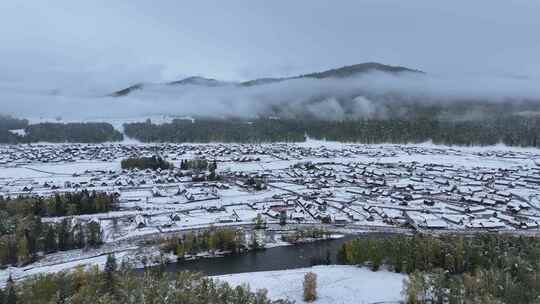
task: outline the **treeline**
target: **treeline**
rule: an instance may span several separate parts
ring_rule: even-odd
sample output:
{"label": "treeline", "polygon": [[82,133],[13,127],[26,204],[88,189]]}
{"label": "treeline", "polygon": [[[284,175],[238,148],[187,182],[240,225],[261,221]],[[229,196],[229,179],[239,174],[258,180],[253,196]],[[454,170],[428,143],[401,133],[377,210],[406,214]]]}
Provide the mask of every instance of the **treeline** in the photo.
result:
{"label": "treeline", "polygon": [[[19,119],[0,114],[0,143],[16,144],[20,143],[47,142],[53,142],[57,143],[68,142],[95,143],[113,141],[120,141],[124,138],[121,133],[114,129],[112,125],[108,123],[47,123],[29,124],[28,120],[24,119]],[[10,130],[15,130],[20,128],[25,132],[24,136],[10,132]]]}
{"label": "treeline", "polygon": [[58,303],[85,304],[91,303],[112,304],[205,304],[209,303],[218,304],[293,304],[287,300],[272,301],[268,298],[266,289],[253,292],[246,286],[232,287],[226,283],[221,283],[197,273],[183,272],[168,274],[158,270],[146,270],[143,274],[137,273],[124,263],[118,266],[115,259],[109,256],[104,271],[100,272],[97,267],[85,271],[82,267],[70,272],[62,272],[55,274],[44,274],[33,277],[18,283],[9,280],[7,286],[0,294],[0,303],[13,304],[21,303],[28,304]]}
{"label": "treeline", "polygon": [[170,169],[174,168],[173,164],[168,162],[159,156],[153,156],[149,157],[134,157],[125,159],[121,161],[121,168],[124,169],[135,169],[135,168],[140,170],[149,169],[155,170],[159,169],[163,170]]}
{"label": "treeline", "polygon": [[[436,144],[457,145],[491,145],[502,143],[511,146],[523,146],[540,147],[540,117],[536,115],[522,116],[500,112],[481,118],[460,120],[458,116],[445,117],[436,112],[432,115],[417,115],[407,118],[351,119],[336,121],[309,119],[255,119],[250,121],[238,119],[198,119],[194,121],[177,119],[170,123],[154,124],[149,120],[142,123],[128,123],[124,125],[126,135],[144,142],[293,142],[304,141],[306,136],[316,139],[365,143],[417,143],[431,140]],[[41,141],[56,142],[85,142],[92,143],[123,140],[123,135],[107,123],[42,123],[29,125],[27,121],[0,115],[0,143],[28,143]],[[8,131],[15,129],[25,129],[26,136],[21,136]]]}
{"label": "treeline", "polygon": [[43,223],[40,217],[36,216],[16,217],[10,217],[3,209],[0,213],[0,220],[2,224],[0,236],[0,265],[24,265],[36,261],[41,254],[45,254],[89,247],[96,247],[102,244],[102,233],[100,224],[96,221],[72,223],[71,219],[66,218],[58,223]]}
{"label": "treeline", "polygon": [[9,131],[9,130],[24,129],[28,126],[28,120],[22,119],[18,119],[11,116],[7,115],[0,114],[0,143],[5,143],[14,144],[21,140],[21,136],[20,136]]}
{"label": "treeline", "polygon": [[369,265],[374,271],[384,265],[396,271],[411,274],[405,292],[408,303],[532,303],[540,298],[540,240],[533,237],[522,237],[488,234],[484,234],[471,237],[455,236],[438,237],[418,235],[412,237],[362,238],[345,243],[338,253],[338,260],[343,263],[357,265]]}
{"label": "treeline", "polygon": [[0,129],[0,143],[3,144],[16,144],[20,142],[21,138],[22,137],[11,132],[7,129]]}
{"label": "treeline", "polygon": [[483,119],[463,121],[444,120],[420,118],[412,120],[402,120],[398,119],[386,120],[368,120],[321,122],[311,122],[307,132],[313,138],[339,141],[358,142],[371,144],[384,143],[418,143],[425,142],[430,140],[437,144],[470,146],[475,145],[483,146],[503,143],[509,146],[523,146],[540,147],[540,117],[506,116],[500,116]]}
{"label": "treeline", "polygon": [[99,221],[79,222],[66,217],[61,222],[42,223],[42,217],[68,216],[106,212],[116,209],[118,199],[112,194],[84,190],[80,192],[60,194],[51,197],[29,197],[5,198],[0,196],[0,265],[25,265],[38,259],[40,255],[61,251],[99,246],[102,242],[102,233]]}
{"label": "treeline", "polygon": [[94,143],[113,141],[120,141],[123,139],[123,135],[118,131],[114,129],[112,125],[108,123],[47,123],[31,124],[25,129],[26,133],[23,139],[23,142],[37,142],[41,141],[61,143],[62,142],[71,142]]}
{"label": "treeline", "polygon": [[100,213],[112,211],[117,209],[118,200],[115,194],[111,194],[104,192],[100,192],[83,190],[79,192],[70,192],[61,194],[57,193],[53,197],[30,196],[19,196],[15,198],[5,198],[0,195],[0,210],[4,211],[10,216],[25,216],[32,215],[42,217],[53,217]]}
{"label": "treeline", "polygon": [[19,119],[8,115],[0,114],[0,129],[10,130],[19,129],[23,129],[27,127],[29,123],[28,120],[24,119]]}
{"label": "treeline", "polygon": [[213,251],[227,251],[233,253],[238,253],[244,245],[243,233],[240,230],[224,228],[222,229],[209,229],[202,232],[191,232],[178,237],[169,238],[163,241],[160,247],[161,251],[165,253],[175,253],[180,261],[187,255],[195,255],[199,253]]}
{"label": "treeline", "polygon": [[304,141],[305,130],[297,122],[290,120],[283,120],[261,119],[250,121],[238,120],[198,119],[194,121],[175,119],[171,123],[159,124],[153,124],[149,121],[142,123],[129,123],[124,125],[124,129],[127,136],[132,137],[144,142],[264,142],[287,141]]}
{"label": "treeline", "polygon": [[170,123],[156,125],[150,122],[125,124],[125,132],[129,136],[144,142],[251,142],[304,141],[307,134],[310,138],[337,141],[355,142],[372,144],[381,143],[416,143],[425,142],[430,140],[437,144],[456,145],[492,145],[502,143],[511,146],[523,146],[540,147],[540,116],[501,115],[472,120],[460,120],[440,119],[436,116],[432,117],[421,116],[408,119],[365,119],[334,121],[307,119],[290,120],[284,119],[257,119],[250,121],[238,120],[200,119],[193,122],[185,120],[175,120]]}

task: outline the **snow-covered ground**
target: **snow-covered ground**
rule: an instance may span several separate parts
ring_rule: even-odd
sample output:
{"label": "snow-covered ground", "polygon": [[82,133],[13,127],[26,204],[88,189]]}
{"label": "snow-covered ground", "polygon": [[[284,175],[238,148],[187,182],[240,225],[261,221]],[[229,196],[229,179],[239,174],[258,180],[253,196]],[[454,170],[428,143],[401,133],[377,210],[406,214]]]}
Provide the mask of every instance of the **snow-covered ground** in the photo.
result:
{"label": "snow-covered ground", "polygon": [[[266,220],[272,230],[278,229],[280,212],[284,211],[290,231],[299,228],[323,228],[333,233],[363,234],[367,231],[409,233],[414,229],[436,233],[484,232],[488,230],[524,234],[540,235],[540,150],[499,146],[476,148],[449,147],[430,144],[410,145],[367,145],[309,140],[304,143],[242,144],[145,144],[137,143],[0,145],[0,196],[36,195],[45,196],[85,189],[119,194],[119,209],[112,212],[77,216],[80,221],[97,220],[102,227],[105,245],[101,252],[66,252],[44,257],[37,263],[23,267],[14,267],[0,271],[0,280],[12,273],[15,279],[31,274],[69,268],[77,264],[100,264],[104,259],[91,260],[103,253],[125,251],[125,256],[139,255],[133,248],[145,240],[181,234],[186,231],[228,226],[248,231],[258,216]],[[174,163],[176,168],[171,170],[121,170],[120,160],[133,155],[150,156],[156,153]],[[202,181],[190,172],[178,168],[182,160],[201,158],[217,162],[220,181]],[[279,236],[269,232],[264,237],[267,247],[283,245]],[[257,190],[245,182],[249,179],[258,180],[265,186]],[[62,218],[43,218],[43,222],[59,222]]]}
{"label": "snow-covered ground", "polygon": [[309,268],[305,268],[277,271],[243,273],[219,276],[213,278],[234,285],[247,284],[253,290],[266,288],[271,299],[288,299],[293,300],[297,303],[303,303],[303,277],[308,272],[313,272],[317,274],[317,287],[318,299],[313,303],[320,304],[348,304],[355,303],[359,304],[384,302],[389,303],[403,301],[401,293],[406,275],[384,271],[373,272],[369,269],[342,265],[332,265],[330,266],[317,266]]}

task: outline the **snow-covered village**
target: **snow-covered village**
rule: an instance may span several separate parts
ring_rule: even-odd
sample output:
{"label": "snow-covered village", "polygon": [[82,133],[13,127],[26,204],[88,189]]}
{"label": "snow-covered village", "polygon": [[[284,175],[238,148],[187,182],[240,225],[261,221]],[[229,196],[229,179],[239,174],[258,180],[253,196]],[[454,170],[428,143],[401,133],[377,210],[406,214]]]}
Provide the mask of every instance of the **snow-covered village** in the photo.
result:
{"label": "snow-covered village", "polygon": [[[82,238],[83,244],[61,249],[55,240],[50,250],[30,252],[17,249],[14,262],[9,263],[9,242],[1,246],[4,268],[0,272],[1,280],[23,280],[34,275],[91,266],[104,267],[108,256],[113,254],[118,260],[128,262],[138,268],[183,263],[188,265],[202,260],[285,246],[300,246],[304,243],[330,242],[357,235],[411,235],[417,233],[437,235],[469,235],[486,232],[531,236],[540,235],[540,174],[540,152],[530,149],[500,147],[482,148],[455,148],[432,145],[370,145],[315,141],[301,143],[247,144],[36,144],[6,146],[0,147],[0,194],[3,201],[28,200],[27,212],[42,216],[41,223],[56,223],[73,232],[73,243]],[[168,244],[173,239],[210,232],[233,231],[239,237],[235,249],[219,246],[191,249]],[[103,212],[98,209],[82,210],[58,205],[70,195],[83,195],[87,201],[101,194],[111,197],[111,205]],[[144,169],[139,166],[130,166],[129,159],[161,163],[157,167]],[[90,243],[91,236],[85,231],[92,223],[98,228],[98,239]],[[401,300],[400,289],[387,299],[371,295],[368,299],[385,300]],[[1,221],[4,228],[9,230],[10,214],[3,211]],[[312,254],[310,263],[325,258]],[[396,284],[402,287],[402,277]]]}
{"label": "snow-covered village", "polygon": [[540,1],[320,0],[270,1],[253,0],[208,1],[134,0],[52,1],[0,0],[0,304],[540,304],[540,48],[538,38]]}

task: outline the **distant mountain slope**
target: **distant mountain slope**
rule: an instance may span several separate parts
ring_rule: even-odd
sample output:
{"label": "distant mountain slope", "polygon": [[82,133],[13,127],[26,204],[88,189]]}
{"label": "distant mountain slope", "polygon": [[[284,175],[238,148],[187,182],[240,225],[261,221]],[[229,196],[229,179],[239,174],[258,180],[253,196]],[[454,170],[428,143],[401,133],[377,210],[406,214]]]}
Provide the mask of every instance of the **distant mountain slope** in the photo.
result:
{"label": "distant mountain slope", "polygon": [[[378,72],[394,74],[405,73],[425,73],[421,71],[399,66],[391,66],[373,62],[365,63],[341,67],[324,71],[289,77],[267,78],[262,78],[241,82],[227,82],[205,77],[194,76],[167,83],[167,85],[173,85],[177,86],[182,85],[188,85],[212,87],[223,86],[227,85],[248,87],[249,86],[256,86],[279,82],[296,79],[309,78],[321,79],[328,78],[344,78],[371,72]],[[118,91],[111,93],[110,96],[117,97],[128,95],[132,92],[143,88],[145,84],[139,83]]]}
{"label": "distant mountain slope", "polygon": [[192,76],[192,77],[185,78],[181,80],[170,82],[166,84],[173,85],[192,85],[207,86],[211,87],[225,85],[229,84],[229,83],[221,81],[214,79],[196,76]]}
{"label": "distant mountain slope", "polygon": [[368,62],[370,63],[365,63],[342,67],[321,72],[308,74],[297,77],[298,78],[332,78],[330,77],[341,78],[348,77],[363,73],[373,72],[373,71],[389,73],[395,74],[407,72],[412,73],[423,73],[422,71],[411,69],[405,67],[397,66],[391,66],[373,62]]}
{"label": "distant mountain slope", "polygon": [[288,80],[306,78],[314,78],[318,79],[331,78],[344,78],[370,72],[379,72],[395,74],[404,73],[425,73],[421,71],[399,66],[393,66],[370,62],[369,63],[365,63],[341,67],[320,72],[311,73],[297,76],[281,78],[263,78],[242,82],[241,85],[246,86],[250,86],[259,85]]}
{"label": "distant mountain slope", "polygon": [[124,96],[129,94],[133,91],[142,89],[144,85],[145,84],[139,83],[137,84],[136,84],[112,93],[110,94],[109,95],[113,97],[119,97]]}
{"label": "distant mountain slope", "polygon": [[239,85],[244,86],[249,86],[262,85],[277,82],[283,81],[292,78],[260,78],[252,80],[251,80],[239,83]]}

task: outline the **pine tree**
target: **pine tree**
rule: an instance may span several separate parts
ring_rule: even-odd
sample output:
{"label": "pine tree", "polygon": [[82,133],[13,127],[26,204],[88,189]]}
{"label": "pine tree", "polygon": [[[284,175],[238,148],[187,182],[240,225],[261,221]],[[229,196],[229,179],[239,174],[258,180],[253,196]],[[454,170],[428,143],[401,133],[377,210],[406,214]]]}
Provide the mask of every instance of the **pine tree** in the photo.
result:
{"label": "pine tree", "polygon": [[45,253],[50,253],[55,252],[57,251],[56,234],[55,230],[52,225],[48,225],[46,229],[46,232],[44,242],[44,249]]}
{"label": "pine tree", "polygon": [[5,265],[9,263],[9,237],[5,236],[1,236],[3,237],[0,237],[0,263],[1,265]]}
{"label": "pine tree", "polygon": [[120,225],[118,223],[118,218],[116,217],[115,216],[112,220],[112,231],[114,235],[118,235],[120,232]]}
{"label": "pine tree", "polygon": [[209,171],[215,171],[217,168],[217,163],[215,159],[213,162],[212,162],[208,165],[209,169]]}
{"label": "pine tree", "polygon": [[71,283],[69,278],[67,274],[62,272],[58,274],[57,281],[57,291],[55,297],[56,297],[56,301],[54,302],[61,304],[65,304],[70,292],[69,287],[70,283]]}
{"label": "pine tree", "polygon": [[17,302],[17,294],[15,289],[14,282],[11,276],[12,275],[10,275],[7,281],[6,288],[6,299],[5,303],[8,304],[16,304]]}
{"label": "pine tree", "polygon": [[99,223],[97,222],[91,222],[87,224],[89,234],[87,242],[89,246],[95,247],[101,244],[102,242],[102,236],[101,227]]}
{"label": "pine tree", "polygon": [[114,294],[116,289],[115,286],[116,284],[115,273],[117,269],[117,262],[115,257],[114,254],[110,254],[107,256],[107,260],[106,262],[104,271],[105,277],[105,291],[111,294]]}
{"label": "pine tree", "polygon": [[183,244],[181,243],[180,243],[176,246],[175,253],[176,255],[178,260],[181,261],[183,261],[185,256],[185,249]]}
{"label": "pine tree", "polygon": [[83,226],[82,224],[78,224],[77,228],[77,232],[76,237],[75,244],[77,248],[84,248],[86,244],[85,239],[85,235],[84,231]]}
{"label": "pine tree", "polygon": [[69,227],[69,223],[67,219],[63,219],[59,226],[58,227],[58,233],[57,231],[58,237],[58,250],[63,251],[71,249],[69,237],[70,237]]}
{"label": "pine tree", "polygon": [[36,216],[32,216],[30,222],[29,229],[25,229],[25,235],[27,239],[28,243],[28,248],[30,256],[32,260],[36,258],[38,250],[38,240],[41,236],[43,231],[43,225],[40,217]]}
{"label": "pine tree", "polygon": [[217,178],[215,170],[210,170],[210,172],[207,179],[211,181],[216,180]]}
{"label": "pine tree", "polygon": [[26,237],[22,236],[19,240],[17,244],[17,256],[18,264],[20,265],[24,265],[29,262],[30,258],[30,254],[28,248],[28,242]]}
{"label": "pine tree", "polygon": [[257,235],[255,230],[254,229],[251,233],[250,238],[250,242],[249,246],[252,250],[256,250],[260,248],[260,244],[259,244]]}

